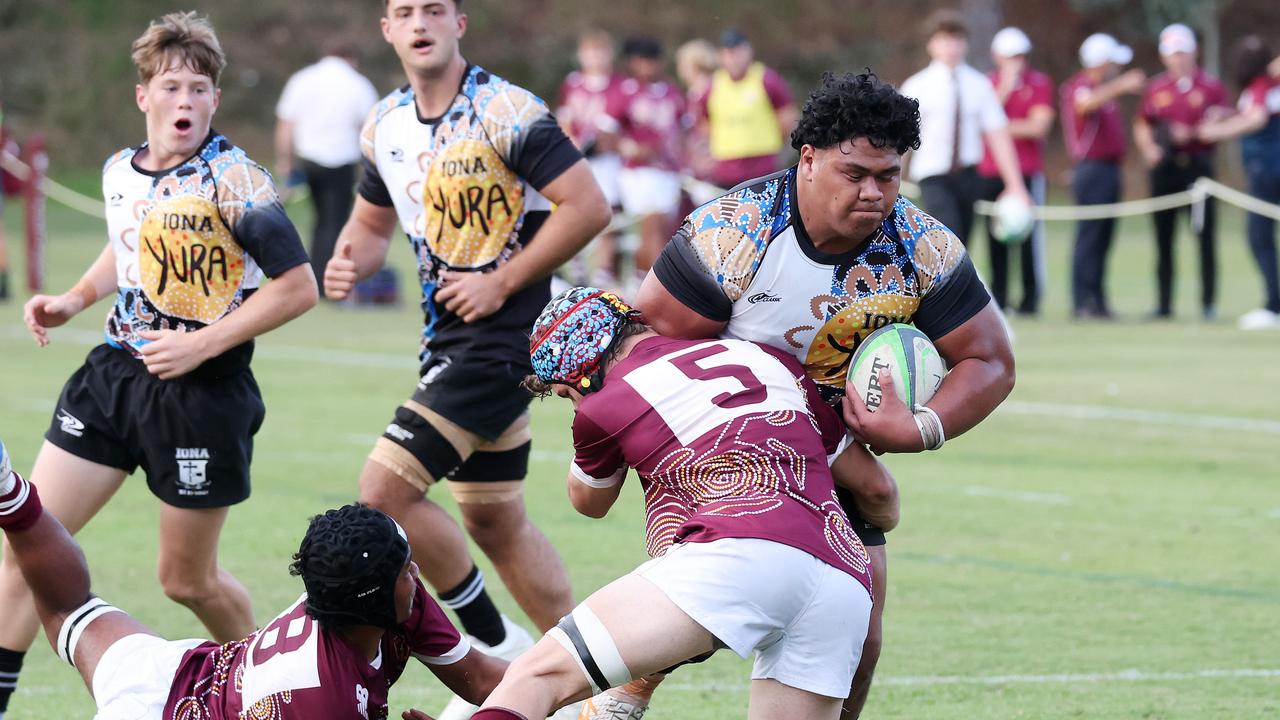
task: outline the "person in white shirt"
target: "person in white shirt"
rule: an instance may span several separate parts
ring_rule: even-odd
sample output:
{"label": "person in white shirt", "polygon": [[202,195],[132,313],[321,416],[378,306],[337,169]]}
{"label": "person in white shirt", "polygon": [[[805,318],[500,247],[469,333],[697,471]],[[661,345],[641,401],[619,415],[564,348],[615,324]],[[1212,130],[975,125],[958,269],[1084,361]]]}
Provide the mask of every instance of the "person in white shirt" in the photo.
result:
{"label": "person in white shirt", "polygon": [[1005,189],[1002,195],[1017,195],[1030,205],[1032,200],[1026,189],[1002,105],[989,79],[965,62],[968,46],[968,30],[962,15],[953,10],[939,10],[928,21],[927,49],[931,63],[902,84],[901,93],[918,100],[920,105],[922,140],[920,149],[912,152],[908,176],[921,187],[921,206],[966,244],[972,227],[978,179],[975,167],[983,157],[984,143],[990,148]]}
{"label": "person in white shirt", "polygon": [[362,158],[358,136],[370,111],[379,99],[374,85],[357,70],[358,50],[350,43],[335,43],[319,61],[298,71],[287,81],[276,109],[277,122],[275,136],[276,170],[282,182],[294,173],[294,157],[300,160],[315,212],[315,222],[310,250],[311,263],[318,282],[322,282],[325,264],[333,254],[336,239],[353,206],[357,167]]}

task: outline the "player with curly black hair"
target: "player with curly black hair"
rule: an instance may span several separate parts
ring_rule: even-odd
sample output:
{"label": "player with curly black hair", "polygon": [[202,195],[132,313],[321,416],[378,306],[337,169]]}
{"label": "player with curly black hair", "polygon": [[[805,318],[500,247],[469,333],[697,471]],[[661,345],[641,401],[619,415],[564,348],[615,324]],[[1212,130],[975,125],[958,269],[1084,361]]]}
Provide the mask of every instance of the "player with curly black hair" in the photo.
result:
{"label": "player with curly black hair", "polygon": [[[832,406],[842,406],[847,427],[858,441],[847,452],[919,452],[927,446],[914,414],[937,413],[947,438],[966,432],[988,415],[1013,389],[1013,355],[997,309],[979,279],[962,243],[946,227],[899,195],[903,153],[920,146],[919,104],[869,71],[859,74],[826,74],[808,99],[791,142],[801,157],[795,167],[745,183],[691,213],[663,252],[639,292],[637,304],[652,327],[662,335],[691,338],[727,337],[755,341],[794,354]],[[909,408],[894,399],[871,414],[854,394],[846,397],[846,376],[852,354],[871,331],[893,322],[913,323],[933,340],[951,370],[927,409]],[[854,492],[842,494],[843,505],[871,556],[875,603],[860,665],[845,707],[845,717],[856,717],[864,703],[881,645],[881,618],[886,592],[884,533],[898,522],[898,491],[885,473],[867,473]],[[623,699],[639,708],[648,700],[638,691]]]}
{"label": "player with curly black hair", "polygon": [[[364,505],[346,505],[313,518],[290,570],[302,578],[306,591],[293,605],[246,638],[221,645],[207,640],[166,641],[134,618],[91,594],[88,568],[81,549],[57,519],[43,509],[36,487],[14,472],[0,442],[0,529],[33,593],[45,632],[60,657],[78,670],[93,694],[100,720],[191,717],[225,720],[248,717],[386,720],[388,692],[413,657],[423,663],[453,692],[479,704],[500,681],[508,663],[473,649],[423,587],[404,531],[387,515]],[[407,717],[427,718],[416,710]]]}

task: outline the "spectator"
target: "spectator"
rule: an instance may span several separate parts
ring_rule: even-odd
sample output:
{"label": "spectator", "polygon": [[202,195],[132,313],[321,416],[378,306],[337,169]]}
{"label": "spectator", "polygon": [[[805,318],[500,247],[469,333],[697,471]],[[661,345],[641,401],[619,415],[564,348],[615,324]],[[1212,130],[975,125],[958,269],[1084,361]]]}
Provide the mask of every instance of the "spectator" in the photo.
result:
{"label": "spectator", "polygon": [[635,256],[635,269],[641,280],[665,245],[674,227],[674,214],[679,208],[681,193],[679,173],[682,155],[682,120],[685,114],[685,104],[682,92],[663,77],[662,46],[657,39],[647,36],[634,36],[625,41],[624,50],[629,76],[623,83],[622,102],[618,114],[620,129],[619,149],[624,166],[619,179],[623,209],[628,216],[640,218],[641,244]]}
{"label": "spectator", "polygon": [[[1062,85],[1060,96],[1063,130],[1069,156],[1073,162],[1072,185],[1076,203],[1083,206],[1118,202],[1121,194],[1121,167],[1126,150],[1126,131],[1117,98],[1126,94],[1139,94],[1147,79],[1140,68],[1121,73],[1120,69],[1132,60],[1133,51],[1107,34],[1098,33],[1086,38],[1079,51],[1082,70]],[[1105,267],[1116,225],[1114,217],[1078,221],[1072,260],[1072,312],[1075,319],[1109,319],[1112,315],[1105,294]]]}
{"label": "spectator", "polygon": [[[1150,80],[1145,89],[1134,127],[1134,139],[1150,170],[1151,194],[1156,197],[1188,190],[1198,178],[1213,176],[1213,144],[1198,138],[1198,128],[1209,110],[1225,105],[1225,93],[1221,82],[1199,68],[1196,61],[1197,43],[1193,31],[1184,24],[1173,24],[1165,28],[1159,35],[1159,52],[1166,71]],[[1154,221],[1157,250],[1158,299],[1152,319],[1172,318],[1175,225],[1178,209],[1155,211]],[[1207,197],[1197,229],[1201,259],[1202,316],[1206,321],[1216,318],[1215,201]]]}
{"label": "spectator", "polygon": [[698,99],[707,94],[713,75],[719,66],[714,46],[705,40],[695,39],[682,44],[676,51],[676,75],[685,88],[686,105],[685,128],[685,171],[698,179],[705,180],[710,178],[714,163],[711,157],[708,139],[698,126],[696,111]]}
{"label": "spectator", "polygon": [[336,239],[353,206],[357,167],[361,159],[360,132],[368,114],[379,98],[373,84],[357,71],[358,53],[355,45],[336,41],[319,61],[298,71],[287,82],[276,108],[275,150],[278,173],[283,182],[294,172],[294,155],[300,160],[315,212],[315,222],[309,255],[317,283],[322,283],[325,265],[333,254]]}
{"label": "spectator", "polygon": [[928,23],[927,48],[931,61],[928,66],[908,79],[901,87],[902,94],[918,99],[920,106],[922,140],[920,149],[912,152],[909,169],[910,177],[920,185],[923,208],[967,244],[973,221],[978,177],[975,168],[984,154],[984,141],[992,154],[1005,188],[1003,193],[1019,196],[1030,205],[1031,200],[1024,183],[1002,105],[988,78],[965,62],[968,46],[968,30],[962,15],[952,9],[934,12]]}
{"label": "spectator", "polygon": [[[621,85],[624,78],[614,71],[615,42],[608,33],[599,29],[589,29],[579,36],[576,57],[579,69],[570,73],[561,84],[555,110],[560,126],[587,159],[594,176],[611,208],[618,208],[620,203],[619,178],[622,163],[617,151],[617,122],[608,109],[621,103]],[[614,233],[606,233],[594,239],[595,270],[588,276],[585,250],[569,262],[574,283],[588,282],[599,287],[616,287],[618,266],[617,240]]]}
{"label": "spectator", "polygon": [[[1250,34],[1239,42],[1236,53],[1236,80],[1242,92],[1236,114],[1200,125],[1199,140],[1214,143],[1237,137],[1241,137],[1241,149],[1250,192],[1255,197],[1274,204],[1280,204],[1280,62],[1260,37]],[[1265,301],[1263,306],[1243,315],[1238,322],[1240,328],[1250,330],[1280,327],[1280,275],[1278,271],[1274,219],[1250,212],[1247,222],[1248,243],[1264,280]]]}
{"label": "spectator", "polygon": [[[1045,141],[1054,119],[1053,84],[1047,75],[1029,67],[1026,57],[1033,46],[1024,32],[1015,27],[1005,27],[994,36],[990,49],[996,68],[988,74],[1008,119],[1008,131],[1013,140],[1019,166],[1028,190],[1037,204],[1045,204],[1045,184],[1043,154]],[[1037,222],[1031,234],[1019,247],[1022,294],[1016,311],[1024,315],[1037,314],[1045,276],[1043,222]],[[1011,306],[1008,294],[1009,246],[997,239],[990,217],[987,224],[992,267],[991,288],[995,301],[1003,308]],[[978,168],[982,181],[982,198],[994,201],[1003,191],[1004,185],[992,153],[987,149]]]}
{"label": "spectator", "polygon": [[748,180],[770,174],[780,169],[778,157],[799,116],[788,85],[778,73],[754,59],[754,49],[744,34],[734,28],[722,33],[719,52],[721,68],[714,73],[706,92],[697,100],[699,121],[704,123],[714,163],[710,180],[723,187],[732,187]]}

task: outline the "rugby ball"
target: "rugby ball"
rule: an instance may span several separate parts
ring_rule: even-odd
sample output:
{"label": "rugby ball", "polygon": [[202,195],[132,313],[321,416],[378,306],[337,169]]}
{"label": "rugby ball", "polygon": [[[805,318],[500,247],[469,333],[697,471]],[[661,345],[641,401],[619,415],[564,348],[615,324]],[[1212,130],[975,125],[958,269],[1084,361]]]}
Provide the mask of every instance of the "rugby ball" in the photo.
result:
{"label": "rugby ball", "polygon": [[910,324],[894,323],[878,329],[864,339],[852,357],[847,377],[870,411],[875,412],[884,401],[879,376],[882,371],[892,379],[897,396],[909,408],[925,404],[932,398],[946,373],[945,363],[929,338]]}
{"label": "rugby ball", "polygon": [[1035,221],[1031,211],[1031,206],[1020,197],[1006,194],[994,203],[994,215],[992,219],[992,230],[997,240],[1006,243],[1019,243],[1025,241],[1030,235],[1034,227]]}

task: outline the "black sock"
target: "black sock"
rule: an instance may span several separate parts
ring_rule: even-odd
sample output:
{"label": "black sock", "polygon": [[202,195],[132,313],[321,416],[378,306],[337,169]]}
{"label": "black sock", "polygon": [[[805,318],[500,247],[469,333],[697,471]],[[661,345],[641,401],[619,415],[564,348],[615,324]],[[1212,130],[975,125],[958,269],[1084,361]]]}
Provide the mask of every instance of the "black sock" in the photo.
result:
{"label": "black sock", "polygon": [[501,615],[485,590],[483,574],[474,566],[463,581],[455,587],[438,595],[442,605],[455,611],[467,633],[491,647],[499,644],[505,640],[506,634]]}
{"label": "black sock", "polygon": [[18,678],[26,652],[18,652],[0,647],[0,717],[6,712],[10,698],[15,690]]}

